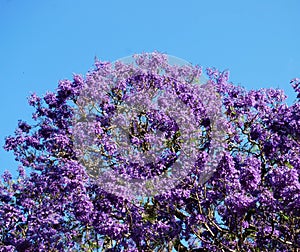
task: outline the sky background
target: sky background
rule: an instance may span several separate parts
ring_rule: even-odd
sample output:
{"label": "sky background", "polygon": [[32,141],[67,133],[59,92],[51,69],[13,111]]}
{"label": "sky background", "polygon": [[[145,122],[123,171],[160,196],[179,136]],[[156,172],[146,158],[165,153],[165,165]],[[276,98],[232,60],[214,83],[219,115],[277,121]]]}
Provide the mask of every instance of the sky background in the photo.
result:
{"label": "sky background", "polygon": [[72,78],[73,73],[84,74],[93,67],[95,55],[101,60],[115,61],[120,58],[137,53],[157,51],[176,56],[204,67],[216,67],[221,70],[229,69],[232,82],[250,89],[266,88],[271,87],[284,89],[289,98],[287,103],[292,103],[295,97],[289,83],[290,79],[300,76],[300,22],[299,18],[300,8],[300,0],[262,0],[242,1],[238,0],[218,1],[189,0],[185,1],[172,0],[128,0],[124,1],[78,0],[0,0],[0,110],[1,114],[0,135],[0,173],[7,169],[14,173],[18,165],[14,160],[13,155],[2,150],[5,137],[13,134],[19,119],[30,121],[32,110],[27,103],[27,97],[33,92],[42,95],[49,91],[55,91],[59,79]]}

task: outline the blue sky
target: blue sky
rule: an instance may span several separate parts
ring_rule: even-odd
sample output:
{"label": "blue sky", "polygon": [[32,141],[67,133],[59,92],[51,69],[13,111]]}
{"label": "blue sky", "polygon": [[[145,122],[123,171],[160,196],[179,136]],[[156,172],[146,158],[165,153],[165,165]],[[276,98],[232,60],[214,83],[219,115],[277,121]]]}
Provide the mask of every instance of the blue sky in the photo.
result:
{"label": "blue sky", "polygon": [[[124,1],[76,0],[0,0],[0,83],[1,87],[0,98],[1,121],[0,128],[0,145],[3,146],[5,137],[13,133],[19,119],[30,121],[32,111],[26,101],[31,92],[41,95],[48,91],[54,91],[60,79],[71,78],[73,73],[85,74],[92,67],[95,55],[102,60],[112,61],[135,53],[148,52],[156,50],[182,58],[192,63],[208,67],[214,66],[222,70],[229,69],[231,73],[231,79],[234,83],[242,85],[248,89],[255,88],[272,87],[284,89],[289,97],[289,102],[293,101],[295,97],[289,84],[290,79],[300,76],[300,23],[299,19],[300,1],[296,0],[260,0],[244,1],[236,0],[222,1],[212,0],[208,1],[196,0],[183,1],[173,0]],[[12,154],[7,153],[0,149],[0,173],[7,169],[15,171],[17,167]]]}

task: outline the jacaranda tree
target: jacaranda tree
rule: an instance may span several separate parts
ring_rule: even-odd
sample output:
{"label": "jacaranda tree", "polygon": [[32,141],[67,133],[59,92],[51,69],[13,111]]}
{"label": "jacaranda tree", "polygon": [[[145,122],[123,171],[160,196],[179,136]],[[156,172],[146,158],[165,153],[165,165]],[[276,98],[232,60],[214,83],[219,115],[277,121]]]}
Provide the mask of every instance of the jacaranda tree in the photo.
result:
{"label": "jacaranda tree", "polygon": [[[0,187],[0,251],[300,251],[300,104],[298,99],[288,107],[283,91],[276,89],[246,90],[229,82],[228,72],[220,72],[215,69],[206,69],[206,81],[199,66],[169,64],[167,55],[155,53],[136,55],[131,62],[118,61],[114,63],[95,61],[95,68],[84,76],[74,75],[73,80],[61,80],[55,93],[49,92],[43,97],[32,94],[28,103],[35,108],[33,125],[20,120],[14,136],[6,137],[5,150],[14,152],[15,158],[20,164],[17,177],[13,178],[9,172],[5,172]],[[300,79],[292,79],[291,84],[300,99]]]}

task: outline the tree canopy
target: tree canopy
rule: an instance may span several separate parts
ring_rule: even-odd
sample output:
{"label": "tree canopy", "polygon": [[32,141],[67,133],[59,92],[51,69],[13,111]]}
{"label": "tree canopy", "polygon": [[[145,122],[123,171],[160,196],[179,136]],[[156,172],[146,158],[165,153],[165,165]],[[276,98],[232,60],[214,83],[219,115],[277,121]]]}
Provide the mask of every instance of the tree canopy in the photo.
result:
{"label": "tree canopy", "polygon": [[31,125],[23,121],[19,121],[15,134],[6,138],[5,149],[13,152],[19,164],[17,179],[6,171],[0,184],[0,251],[298,251],[300,247],[300,102],[300,79],[292,79],[291,84],[298,95],[297,100],[289,107],[285,102],[286,97],[283,91],[278,89],[247,90],[230,82],[228,72],[210,68],[206,70],[207,81],[201,83],[202,68],[191,65],[169,65],[167,55],[155,53],[135,55],[133,63],[117,62],[113,64],[96,60],[95,67],[84,76],[74,75],[73,80],[63,80],[59,82],[57,90],[40,97],[34,94],[29,97],[29,104],[35,108],[33,116],[35,123]]}

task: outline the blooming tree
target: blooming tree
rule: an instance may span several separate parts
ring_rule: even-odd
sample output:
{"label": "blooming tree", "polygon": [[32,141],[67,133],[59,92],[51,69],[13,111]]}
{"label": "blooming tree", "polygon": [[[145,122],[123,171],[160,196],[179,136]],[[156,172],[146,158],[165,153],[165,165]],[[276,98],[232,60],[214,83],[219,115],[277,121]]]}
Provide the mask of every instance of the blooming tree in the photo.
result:
{"label": "blooming tree", "polygon": [[[178,66],[169,64],[167,55],[156,53],[136,55],[134,63],[126,63],[119,61],[114,64],[96,61],[95,68],[83,77],[75,74],[72,81],[61,80],[55,93],[49,92],[43,98],[33,94],[29,99],[29,104],[35,108],[33,126],[20,120],[14,136],[6,137],[5,149],[14,152],[16,160],[20,162],[17,179],[13,179],[9,172],[5,172],[0,187],[0,251],[298,251],[300,247],[300,182],[300,104],[298,99],[290,106],[285,104],[285,95],[281,90],[265,89],[247,91],[229,82],[228,72],[220,72],[215,69],[206,69],[208,81],[200,83],[202,72],[200,67],[189,65]],[[300,98],[300,79],[295,79],[290,82]]]}

